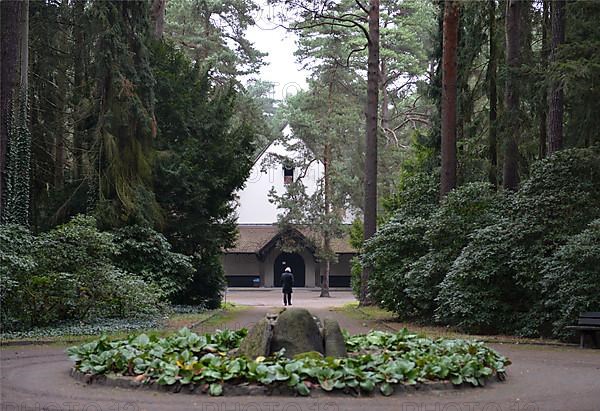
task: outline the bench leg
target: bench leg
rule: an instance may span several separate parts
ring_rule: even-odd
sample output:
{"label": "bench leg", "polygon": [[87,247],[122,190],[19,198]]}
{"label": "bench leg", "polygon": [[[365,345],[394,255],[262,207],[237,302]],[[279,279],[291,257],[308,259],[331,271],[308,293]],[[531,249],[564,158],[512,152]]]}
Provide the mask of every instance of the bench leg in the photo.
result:
{"label": "bench leg", "polygon": [[584,348],[585,334],[585,332],[581,331],[580,334],[580,348]]}

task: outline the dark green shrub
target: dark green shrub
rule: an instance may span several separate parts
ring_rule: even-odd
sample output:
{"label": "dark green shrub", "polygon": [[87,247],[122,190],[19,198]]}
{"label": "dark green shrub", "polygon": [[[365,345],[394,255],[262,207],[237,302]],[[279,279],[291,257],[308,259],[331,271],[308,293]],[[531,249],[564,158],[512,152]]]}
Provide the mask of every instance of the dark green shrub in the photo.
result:
{"label": "dark green shrub", "polygon": [[0,317],[2,326],[9,329],[19,325],[19,314],[16,305],[19,304],[20,287],[22,279],[27,277],[36,267],[36,263],[32,255],[32,251],[34,244],[34,238],[28,229],[22,226],[16,225],[0,225]]}
{"label": "dark green shrub", "polygon": [[[357,252],[360,256],[362,252],[364,241],[364,231],[363,222],[360,218],[355,218],[349,230],[349,243]],[[356,298],[360,298],[361,279],[362,273],[362,267],[359,256],[355,256],[350,260],[351,268],[351,286],[353,294]]]}
{"label": "dark green shrub", "polygon": [[428,226],[428,220],[421,218],[405,218],[399,213],[397,217],[383,225],[371,239],[365,243],[364,252],[362,256],[362,264],[367,264],[373,268],[369,281],[369,292],[372,300],[382,307],[397,313],[402,317],[412,317],[416,315],[418,310],[411,299],[407,298],[406,289],[407,285],[406,276],[411,263],[427,252],[428,246],[424,240],[424,236]]}
{"label": "dark green shrub", "polygon": [[424,240],[429,247],[429,251],[412,264],[406,275],[406,298],[411,299],[411,305],[417,308],[417,316],[422,319],[429,320],[433,317],[439,285],[447,274],[453,262],[468,243],[470,234],[476,230],[491,224],[498,219],[499,210],[503,208],[505,200],[504,195],[496,193],[488,183],[469,183],[449,193],[441,204],[431,216]]}
{"label": "dark green shrub", "polygon": [[553,325],[553,335],[560,338],[568,337],[572,333],[564,328],[568,325],[575,324],[580,312],[597,311],[600,307],[600,218],[591,223],[582,233],[573,236],[548,259],[543,270],[543,288],[545,303],[545,307]]}
{"label": "dark green shrub", "polygon": [[435,211],[438,204],[439,188],[439,184],[437,179],[434,175],[425,173],[407,174],[405,173],[401,178],[398,184],[396,193],[383,201],[383,206],[391,214],[401,213],[406,216],[420,216],[425,218]]}
{"label": "dark green shrub", "polygon": [[351,266],[351,286],[353,294],[356,298],[359,298],[360,294],[361,281],[362,271],[363,271],[361,262],[360,261],[360,257],[356,256],[350,260]]}
{"label": "dark green shrub", "polygon": [[517,333],[523,335],[550,334],[548,318],[545,313],[542,297],[542,269],[548,260],[571,236],[579,233],[593,220],[600,217],[600,155],[596,148],[564,150],[533,165],[531,175],[518,192],[511,196],[503,214],[505,218],[499,223],[479,230],[474,233],[471,241],[454,262],[451,270],[440,286],[439,306],[436,311],[438,320],[473,331]]}
{"label": "dark green shrub", "polygon": [[180,304],[197,305],[201,305],[209,309],[214,309],[220,307],[222,296],[226,287],[226,283],[223,268],[219,256],[214,253],[208,253],[207,255],[195,254],[192,261],[195,268],[191,281],[186,288],[175,296],[174,300]]}
{"label": "dark green shrub", "polygon": [[390,220],[381,225],[374,237],[369,240],[364,246],[360,260],[355,260],[352,267],[352,286],[355,293],[360,290],[360,274],[362,270],[362,264],[367,264],[373,267],[373,272],[369,280],[369,293],[373,301],[385,308],[396,312],[401,316],[410,316],[415,314],[417,307],[413,306],[405,297],[406,275],[409,265],[428,250],[423,240],[427,225],[428,218],[436,208],[438,192],[438,186],[436,178],[424,173],[405,173],[398,185],[398,192],[385,201],[384,207],[394,215]]}
{"label": "dark green shrub", "polygon": [[492,334],[498,332],[513,333],[518,308],[528,309],[520,300],[527,301],[527,295],[521,287],[516,286],[512,278],[511,266],[513,255],[513,245],[515,238],[510,228],[510,222],[506,220],[498,224],[483,228],[477,231],[474,238],[462,251],[441,284],[437,301],[439,305],[435,312],[438,321],[456,326],[466,331]]}
{"label": "dark green shrub", "polygon": [[126,271],[138,275],[148,283],[155,284],[169,297],[182,290],[190,283],[194,268],[191,257],[171,251],[171,245],[163,235],[150,228],[139,226],[127,226],[114,231],[114,240],[118,247],[113,260],[118,267]]}
{"label": "dark green shrub", "polygon": [[[2,323],[5,328],[26,328],[46,325],[60,321],[81,320],[92,318],[119,318],[155,315],[160,311],[163,292],[157,287],[147,284],[142,278],[117,268],[111,261],[117,249],[112,233],[98,231],[94,217],[77,216],[68,223],[34,237],[10,227],[1,228],[2,248],[0,254],[17,256],[6,270],[2,270],[3,283],[10,287],[9,292],[2,291],[3,313],[9,321]],[[6,239],[16,243],[7,246]],[[14,248],[21,242],[22,248]]]}

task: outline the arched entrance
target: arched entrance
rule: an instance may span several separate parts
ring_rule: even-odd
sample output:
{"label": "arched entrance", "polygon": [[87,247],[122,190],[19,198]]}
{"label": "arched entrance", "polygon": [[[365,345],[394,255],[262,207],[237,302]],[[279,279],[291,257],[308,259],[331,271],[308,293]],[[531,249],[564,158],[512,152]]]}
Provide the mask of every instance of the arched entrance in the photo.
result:
{"label": "arched entrance", "polygon": [[274,287],[281,287],[281,275],[286,267],[290,267],[294,276],[294,287],[305,287],[305,264],[302,256],[296,253],[281,253],[275,260],[273,268],[274,278]]}

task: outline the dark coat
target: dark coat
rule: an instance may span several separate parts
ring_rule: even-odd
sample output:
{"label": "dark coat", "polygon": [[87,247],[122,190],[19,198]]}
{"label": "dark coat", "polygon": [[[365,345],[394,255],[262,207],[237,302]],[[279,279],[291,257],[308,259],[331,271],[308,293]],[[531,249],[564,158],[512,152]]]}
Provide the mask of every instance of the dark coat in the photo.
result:
{"label": "dark coat", "polygon": [[293,293],[292,288],[294,284],[294,278],[293,273],[289,272],[283,272],[281,276],[282,288],[282,292],[285,293]]}

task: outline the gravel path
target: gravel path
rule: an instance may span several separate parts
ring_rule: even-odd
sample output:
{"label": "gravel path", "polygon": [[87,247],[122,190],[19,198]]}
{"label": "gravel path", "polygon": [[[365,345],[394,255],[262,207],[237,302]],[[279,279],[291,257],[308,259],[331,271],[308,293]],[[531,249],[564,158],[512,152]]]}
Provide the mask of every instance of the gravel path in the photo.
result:
{"label": "gravel path", "polygon": [[[5,347],[0,350],[0,400],[2,411],[31,410],[104,410],[119,411],[152,410],[253,411],[340,411],[344,410],[453,411],[531,411],[546,410],[577,411],[600,411],[600,350],[583,350],[572,348],[505,344],[492,347],[510,357],[514,364],[509,367],[507,381],[482,388],[416,393],[386,398],[378,395],[370,398],[357,398],[337,396],[326,398],[240,397],[220,398],[181,394],[160,393],[152,391],[119,389],[80,383],[69,377],[70,362],[64,353],[65,346],[33,346]],[[213,325],[209,328],[250,326],[265,314],[279,308],[280,293],[269,291],[238,291],[228,294],[228,301],[251,305],[226,324]],[[378,325],[350,319],[328,308],[352,301],[351,295],[340,292],[330,299],[321,299],[311,291],[295,292],[297,300],[293,306],[304,306],[320,317],[328,316],[335,319],[352,332],[363,332]]]}

